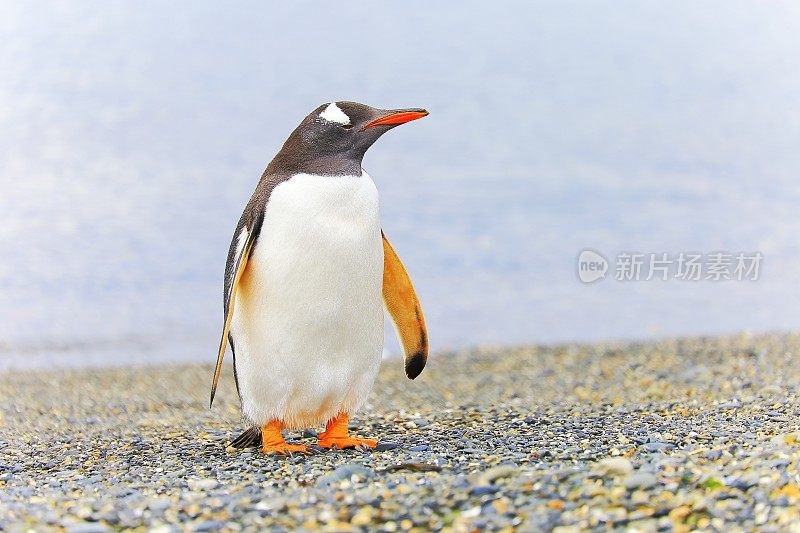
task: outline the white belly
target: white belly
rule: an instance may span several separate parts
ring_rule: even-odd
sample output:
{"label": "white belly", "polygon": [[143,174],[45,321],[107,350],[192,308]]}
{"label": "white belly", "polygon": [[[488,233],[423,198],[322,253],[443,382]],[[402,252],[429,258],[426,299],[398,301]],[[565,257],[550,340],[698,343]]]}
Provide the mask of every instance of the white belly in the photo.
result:
{"label": "white belly", "polygon": [[287,427],[306,427],[321,424],[342,412],[353,413],[365,401],[379,369],[383,346],[383,318],[382,295],[383,252],[378,215],[378,193],[370,177],[366,173],[357,177],[297,175],[277,186],[269,199],[262,228],[237,295],[231,327],[236,355],[236,368],[244,414],[254,423],[261,425],[272,419],[282,420]]}

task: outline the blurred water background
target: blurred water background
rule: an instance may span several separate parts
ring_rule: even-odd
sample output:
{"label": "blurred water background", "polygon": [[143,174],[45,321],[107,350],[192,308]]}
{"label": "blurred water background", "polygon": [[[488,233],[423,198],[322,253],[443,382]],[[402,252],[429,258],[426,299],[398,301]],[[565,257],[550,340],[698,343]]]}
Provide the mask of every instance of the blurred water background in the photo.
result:
{"label": "blurred water background", "polygon": [[[322,102],[348,99],[383,107],[424,106],[432,115],[389,133],[369,151],[364,164],[381,191],[383,225],[412,274],[426,311],[433,351],[482,344],[544,343],[797,328],[800,306],[800,5],[789,2],[548,2],[435,4],[417,1],[388,4],[303,2],[5,2],[0,8],[0,368],[51,365],[101,365],[214,359],[220,325],[222,272],[232,228],[266,164],[301,118]],[[575,265],[577,254],[587,246],[602,252],[759,251],[765,255],[757,282],[578,282]]]}

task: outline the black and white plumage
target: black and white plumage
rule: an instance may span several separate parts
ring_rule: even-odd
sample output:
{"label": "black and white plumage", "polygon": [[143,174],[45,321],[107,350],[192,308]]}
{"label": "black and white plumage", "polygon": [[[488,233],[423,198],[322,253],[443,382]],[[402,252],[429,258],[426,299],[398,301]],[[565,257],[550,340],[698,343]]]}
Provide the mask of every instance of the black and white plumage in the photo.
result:
{"label": "black and white plumage", "polygon": [[258,427],[275,420],[290,428],[310,427],[329,421],[341,414],[351,415],[366,399],[379,369],[383,347],[383,308],[385,304],[394,321],[406,353],[406,372],[412,379],[422,371],[427,355],[427,336],[419,304],[405,269],[382,233],[379,218],[377,189],[361,165],[365,151],[384,133],[395,126],[427,115],[422,109],[382,110],[349,101],[321,105],[303,120],[265,170],[236,227],[227,260],[224,282],[225,320],[211,396],[213,401],[227,339],[231,344],[237,388],[245,416]]}

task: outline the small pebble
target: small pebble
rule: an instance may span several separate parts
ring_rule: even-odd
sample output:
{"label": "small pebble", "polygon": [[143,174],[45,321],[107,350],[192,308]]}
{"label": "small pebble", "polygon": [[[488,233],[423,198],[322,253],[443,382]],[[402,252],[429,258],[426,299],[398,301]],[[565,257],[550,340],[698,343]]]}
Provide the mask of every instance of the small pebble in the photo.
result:
{"label": "small pebble", "polygon": [[519,472],[519,468],[513,465],[497,465],[499,466],[492,467],[474,476],[476,486],[477,485],[489,485],[500,479],[512,476]]}
{"label": "small pebble", "polygon": [[629,459],[622,457],[604,458],[596,464],[593,469],[595,473],[603,477],[628,476],[633,470],[633,465]]}
{"label": "small pebble", "polygon": [[78,523],[70,524],[65,526],[65,533],[107,533],[112,530],[98,523],[86,522],[82,522]]}
{"label": "small pebble", "polygon": [[499,488],[494,486],[475,486],[470,489],[470,494],[474,496],[480,496],[489,494],[493,494],[499,490]]}
{"label": "small pebble", "polygon": [[338,467],[332,472],[326,475],[319,477],[316,482],[317,486],[324,487],[338,481],[349,479],[355,476],[364,479],[373,479],[376,475],[374,471],[365,467],[351,464]]}
{"label": "small pebble", "polygon": [[644,472],[634,472],[626,478],[624,483],[626,488],[631,489],[648,489],[654,487],[658,482],[657,478],[652,474]]}

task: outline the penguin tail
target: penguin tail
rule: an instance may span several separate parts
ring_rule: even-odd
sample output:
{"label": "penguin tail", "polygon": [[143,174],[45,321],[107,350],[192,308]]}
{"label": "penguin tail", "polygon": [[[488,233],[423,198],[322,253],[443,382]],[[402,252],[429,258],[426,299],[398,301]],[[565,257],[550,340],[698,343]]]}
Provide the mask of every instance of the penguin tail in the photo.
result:
{"label": "penguin tail", "polygon": [[260,446],[262,439],[262,434],[261,430],[257,425],[249,428],[232,441],[231,446],[238,449]]}

